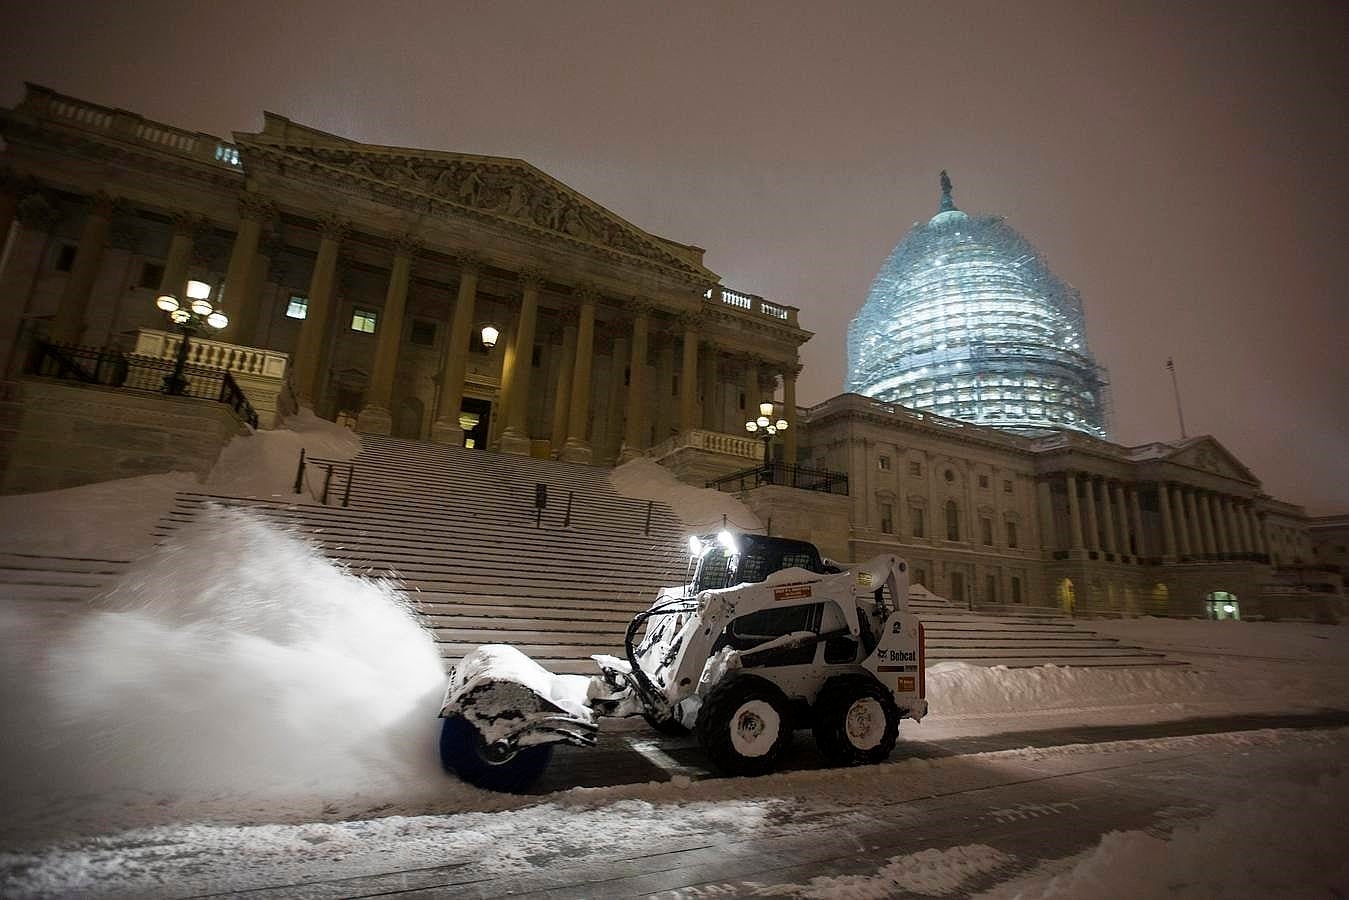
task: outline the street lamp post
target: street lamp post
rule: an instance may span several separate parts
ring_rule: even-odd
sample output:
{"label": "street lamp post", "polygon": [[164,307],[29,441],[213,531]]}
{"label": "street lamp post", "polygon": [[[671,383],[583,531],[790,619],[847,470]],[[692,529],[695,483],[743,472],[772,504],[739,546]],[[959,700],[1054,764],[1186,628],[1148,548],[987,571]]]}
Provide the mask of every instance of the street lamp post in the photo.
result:
{"label": "street lamp post", "polygon": [[164,393],[171,395],[183,395],[188,382],[183,374],[187,358],[190,338],[203,331],[218,331],[228,325],[228,317],[210,303],[210,285],[204,281],[190,280],[185,288],[188,302],[185,307],[176,295],[165,293],[156,298],[156,306],[167,313],[182,335],[172,372],[164,378]]}
{"label": "street lamp post", "polygon": [[755,419],[745,422],[745,428],[748,433],[761,436],[764,443],[763,474],[763,480],[769,483],[773,483],[771,451],[771,441],[774,436],[787,430],[789,424],[783,417],[773,421],[774,407],[773,402],[764,402],[759,405],[759,416]]}

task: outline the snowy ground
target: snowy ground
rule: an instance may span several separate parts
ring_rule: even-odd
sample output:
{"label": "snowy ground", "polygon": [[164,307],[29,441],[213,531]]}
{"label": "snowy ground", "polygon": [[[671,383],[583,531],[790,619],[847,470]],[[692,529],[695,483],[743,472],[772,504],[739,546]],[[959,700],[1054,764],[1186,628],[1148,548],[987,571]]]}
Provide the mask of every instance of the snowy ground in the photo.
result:
{"label": "snowy ground", "polygon": [[[893,803],[958,789],[977,771],[1015,768],[1054,753],[1070,764],[1104,753],[1103,744],[899,761],[866,770],[792,772],[755,780],[670,780],[533,797],[488,795],[444,775],[436,760],[437,709],[443,678],[434,646],[390,587],[344,573],[297,539],[239,512],[223,512],[138,559],[111,590],[92,604],[10,601],[0,607],[0,710],[0,892],[7,896],[95,894],[146,896],[304,882],[318,859],[332,878],[385,867],[468,866],[480,872],[528,872],[533,867],[695,841],[810,833],[810,821],[886,798]],[[1109,752],[1279,756],[1297,775],[1225,799],[1173,828],[1110,834],[1093,851],[1027,872],[972,834],[968,845],[917,847],[871,872],[764,886],[762,893],[789,896],[960,895],[973,880],[1008,871],[995,896],[1160,896],[1245,896],[1257,884],[1261,895],[1343,896],[1349,887],[1337,822],[1349,799],[1347,733],[1268,731],[1135,742]],[[1229,714],[1349,708],[1349,628],[1327,625],[1149,620],[1094,622],[1098,630],[1192,661],[1191,668],[1006,670],[945,663],[928,670],[932,712],[920,726],[905,725],[904,741]],[[130,558],[148,549],[148,527],[191,477],[171,475],[0,500],[0,550]],[[284,495],[300,445],[321,456],[351,456],[359,446],[349,434],[312,421],[229,448],[207,489]],[[711,518],[722,501],[690,496],[679,501]]]}

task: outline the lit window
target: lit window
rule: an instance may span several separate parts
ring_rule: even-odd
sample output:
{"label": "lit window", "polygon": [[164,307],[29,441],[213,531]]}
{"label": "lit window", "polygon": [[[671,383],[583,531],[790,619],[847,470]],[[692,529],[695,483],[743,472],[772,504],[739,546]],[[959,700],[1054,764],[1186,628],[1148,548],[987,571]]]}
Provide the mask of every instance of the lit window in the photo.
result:
{"label": "lit window", "polygon": [[893,505],[887,502],[880,503],[880,529],[883,534],[894,534],[893,519]]}
{"label": "lit window", "polygon": [[891,468],[891,461],[889,455],[882,454],[878,458],[878,468],[883,471],[889,471]]}
{"label": "lit window", "polygon": [[1013,493],[1013,482],[1010,480],[1003,480],[1003,493]]}
{"label": "lit window", "polygon": [[302,295],[291,295],[285,312],[285,316],[296,319],[305,319],[307,315],[308,298]]}
{"label": "lit window", "polygon": [[374,333],[376,329],[377,312],[373,311],[357,308],[353,310],[353,315],[351,323],[351,330],[364,333]]}
{"label": "lit window", "polygon": [[922,477],[922,466],[921,462],[915,461],[909,461],[909,475],[916,477]]}
{"label": "lit window", "polygon": [[924,510],[920,507],[911,507],[910,511],[911,517],[911,528],[912,536],[919,538],[924,537],[925,531]]}
{"label": "lit window", "polygon": [[984,474],[978,475],[978,484],[980,488],[987,489],[990,483],[989,476]]}

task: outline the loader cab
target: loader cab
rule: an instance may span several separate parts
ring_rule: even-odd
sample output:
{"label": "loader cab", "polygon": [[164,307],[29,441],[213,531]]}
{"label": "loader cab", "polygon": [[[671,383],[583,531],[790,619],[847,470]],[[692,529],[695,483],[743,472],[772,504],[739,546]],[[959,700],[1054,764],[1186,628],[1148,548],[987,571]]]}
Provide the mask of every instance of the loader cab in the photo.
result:
{"label": "loader cab", "polygon": [[773,573],[786,568],[798,567],[817,574],[824,574],[828,571],[816,547],[809,542],[750,534],[732,535],[728,532],[696,538],[699,554],[691,582],[694,595],[703,590],[729,588],[740,584],[761,582]]}

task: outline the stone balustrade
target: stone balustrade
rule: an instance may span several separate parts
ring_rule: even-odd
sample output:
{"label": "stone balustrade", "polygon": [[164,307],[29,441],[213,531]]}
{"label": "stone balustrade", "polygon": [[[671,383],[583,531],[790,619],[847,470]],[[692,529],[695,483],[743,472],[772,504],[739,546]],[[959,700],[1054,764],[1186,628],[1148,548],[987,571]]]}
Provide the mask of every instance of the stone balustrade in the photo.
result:
{"label": "stone balustrade", "polygon": [[649,450],[648,455],[657,460],[683,450],[694,450],[757,461],[762,461],[763,442],[759,439],[700,429],[692,429],[679,432]]}
{"label": "stone balustrade", "polygon": [[[253,348],[194,336],[190,341],[187,363],[208,368],[227,370],[231,373],[278,379],[284,378],[289,355],[272,350]],[[180,334],[149,329],[137,329],[133,354],[171,360],[175,358],[182,338]]]}
{"label": "stone balustrade", "polygon": [[[723,304],[746,311],[751,314],[768,318],[794,325],[798,324],[798,308],[772,303],[757,295],[748,294],[727,288],[708,289],[704,295],[705,299],[712,300],[719,299]],[[720,294],[719,298],[713,297],[714,291]]]}
{"label": "stone balustrade", "polygon": [[213,135],[188,131],[147,119],[137,114],[86,102],[34,85],[29,85],[23,107],[28,112],[42,118],[57,120],[88,130],[113,135],[125,141],[153,146],[158,149],[235,170],[242,169],[238,147]]}

